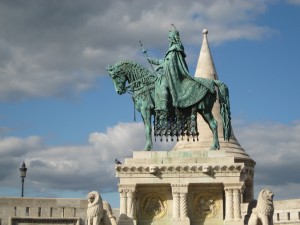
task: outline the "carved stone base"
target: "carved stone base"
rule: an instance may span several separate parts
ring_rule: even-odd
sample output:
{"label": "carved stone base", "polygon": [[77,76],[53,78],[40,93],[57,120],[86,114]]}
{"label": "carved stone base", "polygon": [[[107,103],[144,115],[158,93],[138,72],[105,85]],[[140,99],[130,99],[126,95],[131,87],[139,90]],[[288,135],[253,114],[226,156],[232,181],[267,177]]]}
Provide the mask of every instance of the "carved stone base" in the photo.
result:
{"label": "carved stone base", "polygon": [[253,187],[250,182],[253,177],[253,166],[240,161],[236,162],[234,157],[224,157],[224,151],[186,151],[166,152],[162,151],[158,152],[133,152],[133,158],[126,158],[124,164],[116,164],[116,173],[120,180],[119,186],[121,209],[121,216],[118,224],[158,225],[194,225],[198,224],[211,225],[243,225],[243,221],[241,215],[241,204],[243,201],[243,194],[245,191],[252,192]]}

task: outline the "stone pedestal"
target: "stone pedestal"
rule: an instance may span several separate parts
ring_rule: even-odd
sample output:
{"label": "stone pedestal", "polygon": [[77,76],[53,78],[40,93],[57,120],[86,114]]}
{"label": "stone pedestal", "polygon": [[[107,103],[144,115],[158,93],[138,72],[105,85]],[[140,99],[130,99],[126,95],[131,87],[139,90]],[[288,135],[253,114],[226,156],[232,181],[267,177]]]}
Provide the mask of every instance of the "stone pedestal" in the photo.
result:
{"label": "stone pedestal", "polygon": [[120,200],[120,215],[119,224],[136,224],[140,225],[153,224],[161,225],[174,224],[181,225],[211,224],[215,225],[232,224],[243,224],[243,220],[241,216],[241,203],[253,199],[253,175],[254,161],[250,160],[235,160],[234,156],[226,156],[225,151],[201,150],[203,151],[160,151],[144,152],[146,151],[133,152],[133,158],[125,158],[125,163],[116,165],[116,173],[120,180],[119,184]]}

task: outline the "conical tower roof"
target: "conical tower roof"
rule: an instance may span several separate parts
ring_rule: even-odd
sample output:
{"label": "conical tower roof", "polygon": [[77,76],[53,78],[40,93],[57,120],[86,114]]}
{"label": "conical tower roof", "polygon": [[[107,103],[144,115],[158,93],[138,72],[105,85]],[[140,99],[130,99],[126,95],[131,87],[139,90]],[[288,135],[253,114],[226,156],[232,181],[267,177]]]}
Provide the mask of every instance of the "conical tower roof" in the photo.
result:
{"label": "conical tower roof", "polygon": [[[218,133],[220,144],[220,151],[225,152],[225,156],[233,156],[236,161],[240,161],[249,160],[254,162],[240,145],[232,132],[232,138],[228,142],[224,141],[222,120],[220,112],[220,105],[218,101],[216,101],[213,108],[213,114],[218,123]],[[173,151],[205,151],[209,149],[213,139],[211,130],[207,124],[204,120],[200,114],[197,117],[199,136],[199,141],[189,141],[185,139],[178,141],[176,145],[174,146]],[[217,73],[214,64],[213,59],[211,54],[207,37],[208,31],[207,29],[203,29],[203,39],[199,57],[195,73],[195,77],[200,77],[214,80],[218,79]]]}

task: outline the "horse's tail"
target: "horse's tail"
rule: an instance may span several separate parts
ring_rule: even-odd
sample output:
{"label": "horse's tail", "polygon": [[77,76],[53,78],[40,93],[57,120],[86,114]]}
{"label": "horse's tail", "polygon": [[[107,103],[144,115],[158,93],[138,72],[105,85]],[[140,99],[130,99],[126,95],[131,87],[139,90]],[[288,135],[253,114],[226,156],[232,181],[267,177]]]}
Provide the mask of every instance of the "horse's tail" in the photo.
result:
{"label": "horse's tail", "polygon": [[218,87],[218,95],[220,106],[220,113],[222,118],[223,128],[223,132],[224,140],[229,141],[232,135],[231,116],[230,108],[229,95],[229,90],[226,84],[218,80],[214,80],[215,85]]}

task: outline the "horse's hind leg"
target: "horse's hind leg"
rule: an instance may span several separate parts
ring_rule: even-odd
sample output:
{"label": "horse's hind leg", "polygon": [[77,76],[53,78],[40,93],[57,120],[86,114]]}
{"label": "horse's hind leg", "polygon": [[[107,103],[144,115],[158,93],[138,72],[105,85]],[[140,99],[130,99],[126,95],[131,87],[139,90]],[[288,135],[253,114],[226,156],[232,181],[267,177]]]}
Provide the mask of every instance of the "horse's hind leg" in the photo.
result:
{"label": "horse's hind leg", "polygon": [[218,136],[218,126],[217,122],[214,117],[212,113],[213,112],[205,112],[203,109],[203,111],[199,113],[201,114],[206,122],[209,126],[211,131],[212,131],[213,135],[213,141],[210,147],[210,150],[219,150],[220,148]]}

